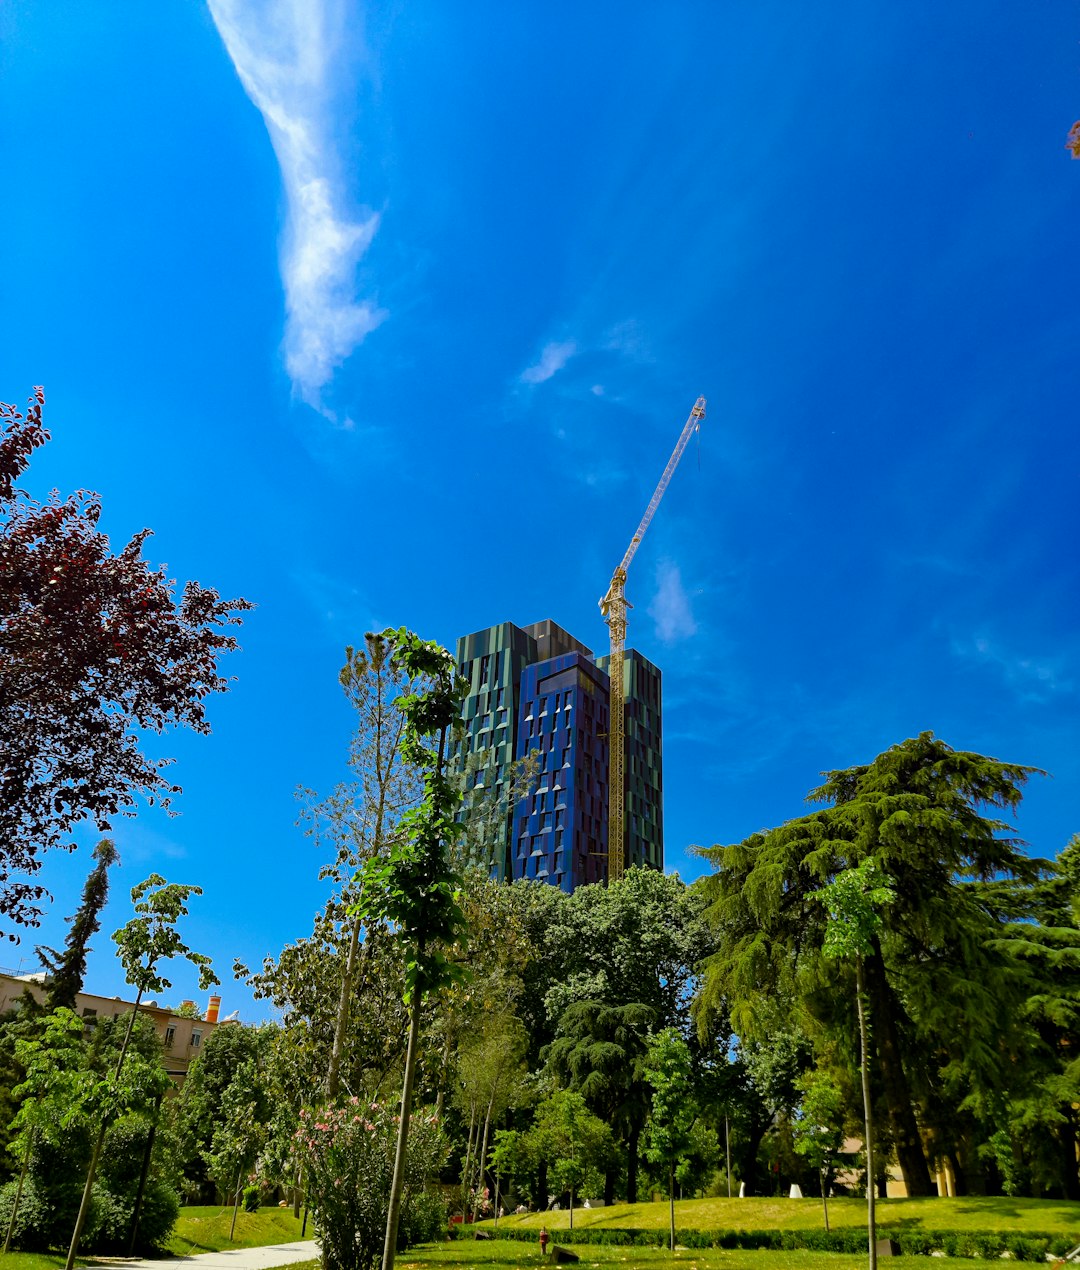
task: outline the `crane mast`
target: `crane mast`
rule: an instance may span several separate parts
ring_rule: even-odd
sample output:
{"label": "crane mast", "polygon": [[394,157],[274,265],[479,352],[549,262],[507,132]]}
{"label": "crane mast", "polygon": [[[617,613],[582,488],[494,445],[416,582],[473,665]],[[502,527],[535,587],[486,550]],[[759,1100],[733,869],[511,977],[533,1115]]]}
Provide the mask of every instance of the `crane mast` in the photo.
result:
{"label": "crane mast", "polygon": [[624,660],[628,604],[624,590],[629,566],[657,509],[692,435],[698,430],[705,415],[706,398],[699,397],[692,409],[677,443],[636,531],[620,563],[614,571],[607,592],[599,602],[601,613],[610,630],[610,657],[608,670],[610,679],[608,861],[608,885],[621,878],[625,869],[625,707]]}

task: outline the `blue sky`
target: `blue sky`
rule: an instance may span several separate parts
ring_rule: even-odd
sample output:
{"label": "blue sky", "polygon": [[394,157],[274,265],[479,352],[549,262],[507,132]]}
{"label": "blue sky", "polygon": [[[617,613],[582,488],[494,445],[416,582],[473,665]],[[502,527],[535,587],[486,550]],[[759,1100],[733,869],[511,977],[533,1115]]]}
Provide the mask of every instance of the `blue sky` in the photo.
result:
{"label": "blue sky", "polygon": [[[151,752],[176,755],[180,817],[145,811],[115,830],[123,861],[90,974],[100,991],[122,991],[105,934],[129,916],[125,891],[152,869],[204,887],[187,932],[225,970],[236,954],[252,963],[306,932],[322,897],[313,849],[295,826],[297,785],[327,789],[339,778],[351,721],[335,680],[344,647],[370,628],[403,623],[441,642],[498,621],[552,618],[602,652],[607,634],[596,608],[697,394],[708,397],[708,419],[681,466],[630,573],[631,642],[664,669],[667,866],[695,876],[689,843],[729,842],[796,814],[821,770],[862,761],[917,731],[1053,773],[1032,783],[1016,824],[1036,853],[1054,855],[1079,828],[1077,410],[1080,168],[1064,147],[1080,108],[1080,20],[1072,6],[954,3],[457,4],[218,0],[204,6],[9,1],[0,10],[0,135],[8,186],[0,208],[0,400],[21,401],[42,382],[54,439],[30,469],[35,490],[96,488],[116,544],[149,525],[151,560],[258,603],[226,668],[237,681],[212,707],[213,736],[152,739]],[[58,945],[90,861],[86,852],[48,858],[43,878],[57,896],[39,938]],[[224,1008],[253,1013],[244,988],[226,982]],[[33,936],[2,959],[30,964]]]}

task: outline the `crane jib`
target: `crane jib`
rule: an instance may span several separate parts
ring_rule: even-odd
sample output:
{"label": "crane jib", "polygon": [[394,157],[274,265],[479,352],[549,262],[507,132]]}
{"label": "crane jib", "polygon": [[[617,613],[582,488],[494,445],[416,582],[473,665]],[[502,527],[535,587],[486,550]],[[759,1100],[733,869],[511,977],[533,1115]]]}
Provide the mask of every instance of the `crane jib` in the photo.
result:
{"label": "crane jib", "polygon": [[644,536],[693,433],[697,431],[705,414],[706,401],[703,396],[698,398],[688,418],[673,452],[623,558],[613,574],[607,591],[599,603],[610,633],[609,682],[609,748],[608,885],[622,877],[625,866],[625,688],[623,675],[627,604],[624,592],[627,570]]}

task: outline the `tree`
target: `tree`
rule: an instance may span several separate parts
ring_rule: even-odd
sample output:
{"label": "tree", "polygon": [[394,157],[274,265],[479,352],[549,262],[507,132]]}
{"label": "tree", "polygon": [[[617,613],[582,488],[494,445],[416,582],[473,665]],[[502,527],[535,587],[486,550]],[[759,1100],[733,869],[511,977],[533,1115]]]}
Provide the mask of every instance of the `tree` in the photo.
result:
{"label": "tree", "polygon": [[1066,148],[1069,149],[1074,159],[1080,159],[1080,119],[1072,127],[1067,137]]}
{"label": "tree", "polygon": [[222,601],[216,591],[190,581],[177,602],[172,580],[141,557],[150,529],[140,530],[117,555],[99,526],[101,505],[97,495],[83,490],[63,500],[56,491],[41,503],[16,486],[35,450],[50,439],[41,419],[45,394],[37,387],[25,413],[0,403],[0,755],[0,916],[17,925],[38,925],[45,888],[33,881],[45,849],[72,848],[73,827],[88,818],[106,832],[114,816],[130,808],[138,796],[166,807],[181,788],[163,774],[169,760],[148,758],[140,751],[140,734],[179,725],[207,734],[206,697],[229,686],[217,671],[220,656],[238,645],[224,630],[252,607],[245,599]]}
{"label": "tree", "polygon": [[[340,889],[328,913],[332,916],[357,899],[351,888],[353,876],[366,859],[384,854],[404,812],[418,800],[422,789],[420,772],[406,760],[402,748],[406,723],[405,715],[393,707],[396,699],[418,688],[392,653],[386,634],[368,633],[364,650],[346,649],[346,661],[338,678],[358,717],[357,730],[351,742],[348,762],[353,780],[337,787],[330,796],[309,806],[310,832],[317,841],[329,839],[335,849],[334,861],[322,869],[320,877],[333,880]],[[353,1000],[362,925],[359,915],[347,913],[343,919],[348,932],[347,951],[342,965],[333,1043],[326,1078],[326,1096],[331,1103],[339,1093],[341,1063]]]}
{"label": "tree", "polygon": [[828,1073],[816,1069],[800,1078],[799,1087],[803,1095],[798,1117],[794,1125],[795,1151],[806,1158],[808,1163],[817,1170],[820,1180],[825,1231],[829,1232],[828,1193],[831,1179],[843,1140],[843,1093]]}
{"label": "tree", "polygon": [[[656,1020],[655,1010],[637,1001],[613,1006],[597,1001],[578,1001],[566,1008],[560,1020],[557,1035],[544,1052],[548,1069],[560,1085],[580,1092],[592,1110],[624,1136],[627,1146],[627,1202],[636,1203],[639,1137],[648,1115],[649,1097],[644,1064],[649,1044],[649,1033]],[[605,1204],[613,1203],[616,1168],[614,1159],[605,1179]]]}
{"label": "tree", "polygon": [[849,1018],[837,1013],[851,995],[834,993],[835,978],[823,954],[828,915],[809,895],[844,871],[871,858],[894,883],[896,894],[863,962],[865,996],[875,1021],[872,1053],[886,1124],[910,1195],[933,1193],[919,1119],[933,1121],[939,1080],[961,1064],[969,1089],[999,1088],[1008,1076],[1008,1042],[1016,1033],[1024,985],[1018,964],[999,946],[1000,916],[981,884],[992,877],[1032,881],[1044,866],[1026,856],[1007,825],[986,810],[1016,808],[1032,768],[954,750],[927,732],[890,748],[869,764],[826,773],[826,781],[808,799],[828,806],[732,846],[705,850],[718,871],[701,883],[716,934],[717,952],[707,961],[702,998],[729,1003],[739,1036],[757,1036],[764,1002],[794,1002],[802,1024],[819,1034],[843,1035]]}
{"label": "tree", "polygon": [[[213,1029],[205,1039],[197,1057],[191,1064],[178,1097],[174,1100],[179,1153],[186,1181],[190,1187],[204,1187],[208,1176],[207,1162],[214,1149],[213,1141],[225,1095],[245,1070],[249,1072],[249,1089],[255,1083],[252,1098],[266,1112],[271,1101],[265,1075],[277,1030],[274,1025],[253,1027],[237,1024]],[[222,1188],[226,1193],[235,1180],[235,1173]],[[216,1196],[201,1196],[198,1202],[211,1202]],[[253,1070],[259,1079],[252,1083],[250,1074]]]}
{"label": "tree", "polygon": [[229,1237],[231,1242],[244,1177],[255,1164],[265,1139],[265,1127],[269,1119],[265,1085],[255,1063],[249,1059],[239,1066],[222,1096],[217,1123],[213,1133],[207,1169],[223,1195],[232,1195],[233,1214]]}
{"label": "tree", "polygon": [[370,929],[372,923],[391,923],[406,954],[404,997],[410,1012],[409,1038],[403,1080],[400,1121],[383,1256],[383,1270],[393,1270],[406,1160],[412,1093],[423,1000],[461,977],[461,968],[448,958],[446,950],[465,940],[466,922],[459,901],[461,879],[449,862],[449,844],[453,839],[460,792],[446,772],[449,733],[458,724],[465,685],[456,672],[455,658],[445,649],[402,628],[383,632],[392,653],[407,675],[425,686],[399,698],[396,704],[407,720],[401,754],[423,773],[423,797],[418,806],[403,814],[400,833],[387,859],[369,858],[360,871],[360,899],[355,912]]}
{"label": "tree", "polygon": [[870,1270],[876,1270],[875,1177],[873,1114],[870,1091],[868,1031],[864,998],[864,960],[874,952],[876,938],[883,924],[882,910],[894,902],[897,897],[887,876],[883,874],[872,859],[865,859],[860,865],[843,871],[813,895],[826,909],[829,917],[822,949],[826,958],[853,963],[855,968],[855,996],[859,1029],[861,1087],[864,1117],[869,1254]]}
{"label": "tree", "polygon": [[570,1230],[573,1226],[575,1195],[587,1180],[590,1169],[602,1171],[608,1168],[614,1151],[614,1143],[610,1128],[589,1110],[582,1095],[574,1090],[562,1090],[555,1093],[538,1107],[532,1137],[534,1154],[549,1161],[555,1184],[560,1191],[569,1191]]}
{"label": "tree", "polygon": [[[200,991],[219,983],[207,956],[192,951],[184,944],[175,928],[176,922],[188,912],[187,903],[191,895],[202,895],[201,888],[182,884],[170,884],[160,875],[153,874],[131,890],[131,898],[137,915],[113,935],[127,982],[137,989],[125,1034],[110,1081],[104,1084],[106,1091],[120,1092],[125,1060],[142,996],[147,992],[161,993],[173,985],[162,973],[161,963],[176,957],[186,958],[198,969]],[[72,1270],[90,1205],[94,1180],[106,1132],[113,1115],[106,1100],[95,1146],[91,1157],[79,1210],[64,1270]]]}
{"label": "tree", "polygon": [[645,1074],[652,1089],[651,1110],[646,1150],[649,1160],[667,1166],[667,1187],[669,1199],[669,1245],[671,1252],[675,1252],[675,1228],[674,1205],[676,1166],[691,1145],[691,1135],[696,1115],[693,1091],[691,1055],[688,1045],[675,1028],[665,1028],[651,1039],[645,1062]]}
{"label": "tree", "polygon": [[79,908],[70,920],[71,924],[62,954],[51,953],[47,958],[50,975],[46,999],[46,1007],[49,1013],[62,1006],[74,1010],[77,995],[82,989],[90,940],[100,928],[100,913],[108,898],[108,869],[120,859],[112,840],[104,837],[94,849],[94,859],[98,861],[86,880]]}

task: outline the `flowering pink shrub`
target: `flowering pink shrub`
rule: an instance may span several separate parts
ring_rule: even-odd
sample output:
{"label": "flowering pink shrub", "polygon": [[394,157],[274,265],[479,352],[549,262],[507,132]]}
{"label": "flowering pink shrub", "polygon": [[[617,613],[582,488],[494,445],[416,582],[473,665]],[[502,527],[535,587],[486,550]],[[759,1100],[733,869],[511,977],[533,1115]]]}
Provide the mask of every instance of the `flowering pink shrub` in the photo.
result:
{"label": "flowering pink shrub", "polygon": [[[300,1125],[295,1136],[299,1153],[307,1166],[309,1199],[325,1270],[370,1270],[381,1262],[399,1118],[392,1108],[380,1103],[364,1104],[354,1097],[339,1107],[301,1112]],[[407,1236],[411,1227],[410,1212],[422,1194],[426,1177],[438,1172],[447,1157],[446,1143],[435,1117],[421,1113],[411,1119],[400,1230]]]}

